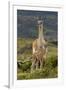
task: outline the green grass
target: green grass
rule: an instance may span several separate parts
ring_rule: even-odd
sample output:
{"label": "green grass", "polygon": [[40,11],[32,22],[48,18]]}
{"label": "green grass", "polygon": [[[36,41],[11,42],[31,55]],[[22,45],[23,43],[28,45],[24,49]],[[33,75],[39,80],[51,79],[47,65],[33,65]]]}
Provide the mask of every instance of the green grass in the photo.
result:
{"label": "green grass", "polygon": [[40,70],[41,69],[35,70],[33,71],[28,73],[24,72],[24,73],[21,72],[17,74],[17,78],[18,80],[25,79],[37,79],[50,78],[57,78],[58,77],[57,74],[57,67],[52,69],[45,67],[44,69]]}
{"label": "green grass", "polygon": [[[58,60],[57,56],[58,58],[57,53],[57,45],[52,44],[54,43],[49,42],[48,45],[48,51],[47,60],[45,62],[43,69],[40,70],[40,69],[32,71],[31,70],[31,61],[30,58],[32,54],[32,45],[33,39],[24,39],[26,38],[22,39],[24,38],[19,38],[17,41],[17,61],[19,61],[19,60],[23,62],[24,62],[24,63],[20,65],[17,69],[17,78],[18,80],[27,79],[34,79],[49,78],[57,78],[58,76]],[[30,60],[30,61],[26,61],[29,60]]]}

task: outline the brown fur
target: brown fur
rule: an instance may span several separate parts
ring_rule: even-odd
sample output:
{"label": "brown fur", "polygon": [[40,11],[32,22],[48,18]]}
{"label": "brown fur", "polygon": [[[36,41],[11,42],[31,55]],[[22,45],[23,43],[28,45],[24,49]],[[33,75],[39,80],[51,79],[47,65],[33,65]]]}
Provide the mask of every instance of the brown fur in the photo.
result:
{"label": "brown fur", "polygon": [[[42,45],[42,47],[37,47],[39,46],[38,43],[38,39],[36,39],[33,43],[32,48],[34,49],[33,52],[33,56],[32,65],[32,69],[37,68],[35,69],[42,68],[43,67],[43,63],[46,59],[47,52],[47,48],[43,48],[43,46],[47,45],[46,44],[45,40]],[[40,63],[40,67],[39,65]]]}

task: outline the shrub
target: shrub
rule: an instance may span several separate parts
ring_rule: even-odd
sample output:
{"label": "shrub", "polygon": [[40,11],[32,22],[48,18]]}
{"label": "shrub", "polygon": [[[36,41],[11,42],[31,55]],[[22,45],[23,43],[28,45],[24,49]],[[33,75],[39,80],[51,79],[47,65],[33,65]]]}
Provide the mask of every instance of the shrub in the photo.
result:
{"label": "shrub", "polygon": [[24,72],[25,70],[26,72],[30,71],[31,65],[31,61],[27,61],[23,63],[19,63],[18,65],[18,69],[20,69]]}
{"label": "shrub", "polygon": [[57,56],[50,56],[47,60],[46,62],[45,60],[45,67],[53,68],[57,67],[58,63],[58,61]]}

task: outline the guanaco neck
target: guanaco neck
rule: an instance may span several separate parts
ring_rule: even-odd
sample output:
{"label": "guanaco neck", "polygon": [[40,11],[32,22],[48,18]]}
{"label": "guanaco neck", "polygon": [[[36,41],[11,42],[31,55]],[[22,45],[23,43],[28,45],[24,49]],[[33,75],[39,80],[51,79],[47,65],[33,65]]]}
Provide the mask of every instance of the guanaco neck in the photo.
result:
{"label": "guanaco neck", "polygon": [[39,29],[39,37],[38,35],[40,42],[43,40],[44,40],[43,31],[43,22],[41,25],[40,23],[38,27]]}

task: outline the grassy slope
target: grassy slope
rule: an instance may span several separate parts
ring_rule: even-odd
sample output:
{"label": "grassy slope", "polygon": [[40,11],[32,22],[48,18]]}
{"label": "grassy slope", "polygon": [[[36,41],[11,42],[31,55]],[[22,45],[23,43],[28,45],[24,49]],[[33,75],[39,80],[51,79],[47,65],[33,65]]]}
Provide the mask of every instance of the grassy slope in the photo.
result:
{"label": "grassy slope", "polygon": [[[32,72],[30,72],[31,62],[30,60],[30,62],[26,62],[21,65],[20,68],[17,69],[17,79],[21,80],[22,79],[31,79],[46,78],[54,78],[58,76],[57,65],[57,49],[56,45],[52,44],[53,43],[48,43],[48,51],[47,60],[45,62],[44,68],[41,70],[35,70]],[[17,47],[18,45],[17,49],[18,53],[17,56],[17,60],[25,61],[29,59],[30,56],[31,58],[32,52],[32,43],[33,39],[18,39],[17,42]]]}

